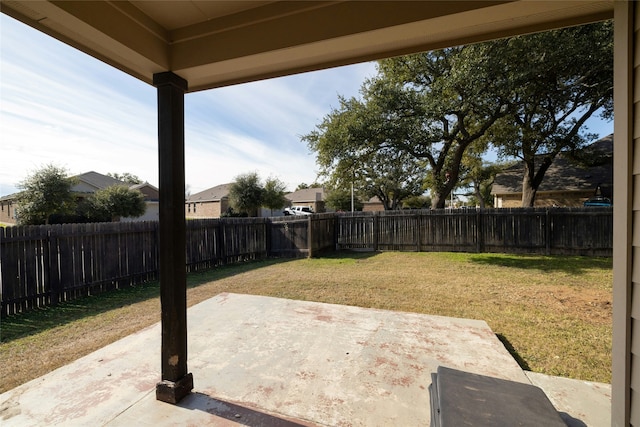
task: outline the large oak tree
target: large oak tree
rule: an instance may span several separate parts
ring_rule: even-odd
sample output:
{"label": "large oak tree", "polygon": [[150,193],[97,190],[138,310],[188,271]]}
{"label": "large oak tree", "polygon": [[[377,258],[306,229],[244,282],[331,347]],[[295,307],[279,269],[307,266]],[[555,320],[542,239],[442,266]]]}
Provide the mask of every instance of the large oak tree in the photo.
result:
{"label": "large oak tree", "polygon": [[354,98],[348,99],[340,98],[340,108],[331,112],[315,130],[303,137],[312,151],[317,152],[317,162],[320,167],[320,175],[327,178],[326,183],[330,190],[336,192],[346,192],[353,186],[357,194],[367,200],[376,196],[387,210],[399,209],[402,200],[409,196],[421,194],[424,174],[423,162],[406,152],[399,150],[387,142],[392,137],[389,130],[385,128],[387,111],[380,110],[377,105],[371,102],[363,102]]}
{"label": "large oak tree", "polygon": [[514,82],[510,112],[491,131],[491,139],[503,156],[520,158],[524,164],[524,172],[522,184],[522,207],[533,207],[537,191],[544,178],[546,172],[560,152],[579,150],[596,137],[587,133],[584,124],[596,113],[607,119],[613,118],[613,27],[611,21],[600,23],[512,38],[505,41],[506,47],[503,60],[511,64],[511,78]]}
{"label": "large oak tree", "polygon": [[428,167],[423,172],[425,186],[430,190],[433,208],[444,208],[446,199],[459,183],[461,167],[466,151],[476,145],[476,150],[483,151],[487,145],[486,135],[491,126],[507,114],[509,103],[508,81],[503,65],[500,61],[502,46],[494,42],[476,45],[464,46],[379,61],[379,75],[369,82],[369,102],[380,103],[380,108],[389,112],[383,124],[390,136],[387,144],[424,161]]}
{"label": "large oak tree", "polygon": [[[498,120],[506,115],[509,103],[504,90],[504,78],[496,78],[505,72],[501,64],[491,59],[500,57],[501,46],[493,44],[458,47],[380,61],[378,65],[378,75],[364,83],[361,89],[362,99],[341,100],[341,109],[328,115],[315,131],[304,137],[311,149],[318,154],[318,162],[327,174],[346,176],[340,169],[347,170],[353,165],[370,164],[370,159],[381,160],[384,156],[390,162],[401,158],[404,164],[397,164],[398,168],[406,170],[405,181],[413,181],[413,173],[418,173],[423,185],[430,190],[433,208],[443,208],[448,195],[457,184],[464,152],[473,144],[486,144],[485,136],[489,128]],[[416,193],[416,191],[405,194],[405,198]]]}
{"label": "large oak tree", "polygon": [[[390,162],[403,156],[389,156],[391,152],[404,154],[424,162],[423,183],[431,192],[433,207],[442,209],[452,190],[458,186],[466,152],[471,151],[478,156],[492,143],[504,157],[521,157],[528,171],[523,180],[525,205],[532,203],[536,189],[553,159],[561,150],[578,147],[590,138],[580,133],[586,120],[599,110],[606,116],[611,114],[611,22],[597,24],[446,49],[384,60],[378,62],[378,75],[362,84],[360,99],[341,99],[339,109],[331,112],[315,130],[303,138],[316,153],[323,173],[336,181],[357,180],[357,171],[386,155]],[[537,171],[535,165],[540,153],[545,153]]]}

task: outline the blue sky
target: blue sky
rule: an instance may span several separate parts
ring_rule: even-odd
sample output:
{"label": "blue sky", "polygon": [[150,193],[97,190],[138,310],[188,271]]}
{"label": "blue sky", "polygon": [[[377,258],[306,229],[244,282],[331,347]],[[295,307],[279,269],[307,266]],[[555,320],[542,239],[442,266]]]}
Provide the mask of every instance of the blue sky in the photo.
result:
{"label": "blue sky", "polygon": [[[155,185],[158,181],[157,150],[156,92],[155,88],[4,15],[0,14],[0,155],[2,159],[0,170],[0,196],[15,192],[17,183],[34,171],[49,163],[66,168],[72,174],[94,171],[105,174],[111,172],[129,172]],[[375,74],[375,64],[367,63],[357,65],[188,94],[185,98],[185,154],[186,182],[191,193],[231,181],[239,174],[256,171],[262,179],[277,177],[292,190],[301,182],[310,183],[316,179],[315,157],[299,136],[309,133],[338,102],[338,95],[355,96],[365,78]]]}
{"label": "blue sky", "polygon": [[[158,184],[156,97],[155,88],[0,13],[0,183],[0,197],[15,192],[17,183],[36,170],[50,163],[66,168],[71,175],[94,171],[105,174],[129,172],[154,185]],[[338,95],[356,96],[363,81],[376,73],[374,62],[356,65],[189,94],[185,98],[185,153],[186,183],[191,194],[232,180],[239,174],[256,171],[262,179],[273,177],[280,179],[292,191],[300,182],[311,183],[317,178],[316,159],[299,137],[310,132],[332,108],[338,107]],[[589,130],[604,136],[613,131],[613,124],[592,120]]]}

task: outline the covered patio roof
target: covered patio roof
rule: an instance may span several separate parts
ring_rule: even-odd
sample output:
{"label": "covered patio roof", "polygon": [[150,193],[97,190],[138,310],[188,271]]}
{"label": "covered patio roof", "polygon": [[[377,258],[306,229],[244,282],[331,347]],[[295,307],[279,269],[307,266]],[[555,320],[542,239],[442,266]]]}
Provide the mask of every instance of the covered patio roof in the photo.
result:
{"label": "covered patio roof", "polygon": [[613,0],[555,1],[226,1],[44,1],[28,2],[1,0],[2,12],[148,83],[152,83],[154,74],[171,71],[188,82],[189,92],[428,50],[611,18],[613,13]]}

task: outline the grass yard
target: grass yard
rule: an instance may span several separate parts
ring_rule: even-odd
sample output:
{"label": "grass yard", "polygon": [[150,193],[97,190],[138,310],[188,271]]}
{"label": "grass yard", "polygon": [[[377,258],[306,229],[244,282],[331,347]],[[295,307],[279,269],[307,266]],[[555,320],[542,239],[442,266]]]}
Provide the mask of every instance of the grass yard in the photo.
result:
{"label": "grass yard", "polygon": [[[190,306],[223,292],[241,293],[441,315],[485,320],[524,369],[548,374],[609,383],[611,378],[612,302],[612,260],[601,258],[527,256],[498,254],[412,253],[387,252],[383,253],[342,253],[325,258],[289,260],[271,260],[241,264],[189,275],[188,302]],[[155,282],[5,319],[0,327],[0,393],[72,361],[118,339],[160,321],[159,284]]]}

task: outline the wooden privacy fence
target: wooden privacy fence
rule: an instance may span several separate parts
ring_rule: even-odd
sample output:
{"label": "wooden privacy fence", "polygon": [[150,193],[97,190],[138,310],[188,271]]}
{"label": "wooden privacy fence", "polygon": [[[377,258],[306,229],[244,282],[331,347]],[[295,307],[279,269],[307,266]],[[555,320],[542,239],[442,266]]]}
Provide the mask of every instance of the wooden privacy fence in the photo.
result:
{"label": "wooden privacy fence", "polygon": [[[326,250],[344,249],[361,250],[495,252],[612,256],[612,208],[575,209],[525,209],[409,211],[345,214],[322,214],[276,218],[236,218],[191,220],[187,222],[186,251],[187,271],[196,271],[226,264],[270,257],[312,256]],[[109,290],[122,288],[158,278],[158,222],[125,222],[119,223],[76,224],[0,228],[0,284],[1,316],[5,316]]]}
{"label": "wooden privacy fence", "polygon": [[424,210],[345,214],[339,214],[337,244],[337,249],[348,249],[382,251],[434,251],[526,253],[553,255],[571,255],[612,256],[613,232],[613,221],[612,208],[532,208],[528,209],[488,209]]}
{"label": "wooden privacy fence", "polygon": [[133,285],[157,278],[158,266],[158,245],[157,222],[73,224],[0,228],[0,277],[2,308],[2,316],[75,299],[84,296]]}
{"label": "wooden privacy fence", "polygon": [[[115,223],[73,224],[0,228],[0,296],[2,317],[35,308],[47,306],[106,291],[130,286],[158,278],[158,222],[123,222]],[[327,249],[335,250],[335,216],[330,213],[311,217],[292,217],[280,219],[252,218],[236,218],[193,220],[187,221],[186,234],[187,272],[211,268],[220,265],[275,256],[303,256]]]}

